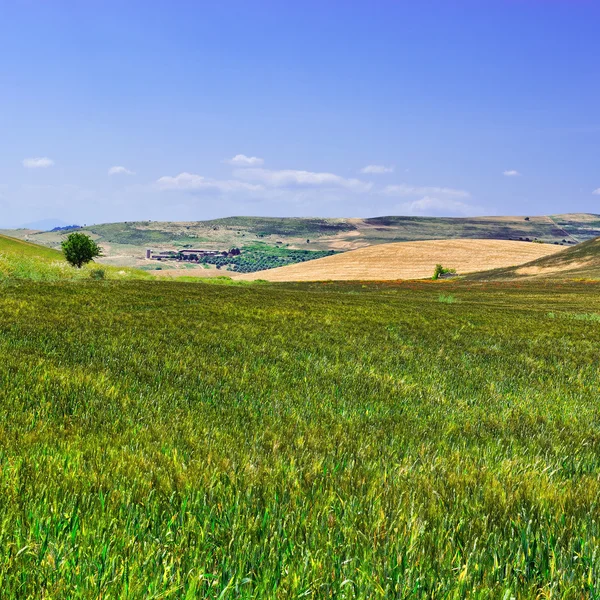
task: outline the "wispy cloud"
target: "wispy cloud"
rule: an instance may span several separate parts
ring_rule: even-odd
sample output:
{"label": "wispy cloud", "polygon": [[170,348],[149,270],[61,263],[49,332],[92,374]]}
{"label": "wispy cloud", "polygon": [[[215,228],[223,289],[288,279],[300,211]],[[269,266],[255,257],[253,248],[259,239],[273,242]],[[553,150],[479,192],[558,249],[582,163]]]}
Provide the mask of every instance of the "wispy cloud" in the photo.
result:
{"label": "wispy cloud", "polygon": [[413,216],[472,216],[486,212],[480,207],[476,206],[451,198],[438,198],[426,196],[421,199],[403,203],[395,207],[402,214]]}
{"label": "wispy cloud", "polygon": [[509,177],[516,177],[521,176],[521,173],[519,171],[515,170],[505,170],[503,173],[504,176]]}
{"label": "wispy cloud", "polygon": [[108,175],[110,176],[122,174],[125,175],[135,175],[135,172],[132,171],[123,166],[112,166],[108,171]]}
{"label": "wispy cloud", "polygon": [[383,174],[390,173],[394,172],[394,166],[374,165],[369,165],[360,169],[360,173],[367,174]]}
{"label": "wispy cloud", "polygon": [[464,190],[445,187],[425,186],[415,186],[404,184],[399,184],[397,185],[387,185],[381,192],[382,194],[390,196],[426,196],[439,195],[453,197],[460,197],[465,198],[470,197],[470,193]]}
{"label": "wispy cloud", "polygon": [[592,193],[592,194],[596,195],[600,195],[600,188],[595,189]]}
{"label": "wispy cloud", "polygon": [[164,176],[155,181],[159,189],[164,190],[197,191],[229,192],[242,191],[249,191],[253,192],[262,190],[261,186],[233,180],[215,180],[196,174],[186,172],[182,172],[176,176]]}
{"label": "wispy cloud", "polygon": [[348,179],[332,173],[322,172],[314,172],[299,170],[275,170],[251,168],[249,169],[239,169],[234,172],[234,176],[239,179],[246,181],[258,182],[268,187],[275,188],[310,187],[317,188],[342,188],[355,191],[369,191],[373,185],[354,178]]}
{"label": "wispy cloud", "polygon": [[36,157],[34,158],[26,158],[21,162],[25,168],[47,168],[52,166],[55,164],[53,160],[47,157]]}
{"label": "wispy cloud", "polygon": [[241,167],[261,167],[264,163],[264,159],[257,157],[249,157],[242,154],[238,154],[232,158],[224,161],[226,163],[234,166]]}

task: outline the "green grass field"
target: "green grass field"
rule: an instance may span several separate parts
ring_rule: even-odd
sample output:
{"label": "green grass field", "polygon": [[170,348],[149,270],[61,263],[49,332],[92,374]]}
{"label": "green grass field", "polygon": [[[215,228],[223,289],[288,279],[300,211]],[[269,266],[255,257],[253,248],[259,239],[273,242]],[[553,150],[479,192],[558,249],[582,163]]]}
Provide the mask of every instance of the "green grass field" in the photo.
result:
{"label": "green grass field", "polygon": [[440,283],[394,285],[324,284],[222,286],[171,282],[74,282],[36,283],[12,281],[0,286],[0,544],[0,590],[8,598],[597,598],[600,578],[600,411],[598,401],[600,378],[600,288],[595,284],[535,285]]}

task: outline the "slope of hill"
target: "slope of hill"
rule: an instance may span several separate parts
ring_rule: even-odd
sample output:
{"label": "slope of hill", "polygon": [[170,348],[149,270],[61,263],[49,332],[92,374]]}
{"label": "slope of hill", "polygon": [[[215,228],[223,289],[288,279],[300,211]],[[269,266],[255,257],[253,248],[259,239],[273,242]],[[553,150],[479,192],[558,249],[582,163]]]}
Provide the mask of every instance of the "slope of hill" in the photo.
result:
{"label": "slope of hill", "polygon": [[51,260],[63,260],[62,254],[57,250],[26,241],[0,234],[0,254],[7,256],[33,258],[46,261]]}
{"label": "slope of hill", "polygon": [[420,279],[431,277],[437,263],[445,267],[456,269],[457,274],[462,274],[519,264],[559,252],[561,247],[551,244],[537,244],[517,241],[456,239],[393,243],[372,246],[303,263],[240,276],[240,280],[261,279],[271,281],[375,280]]}
{"label": "slope of hill", "polygon": [[[57,250],[0,234],[0,281],[8,279],[26,279],[38,281],[53,281],[67,279],[80,279],[91,278],[93,271],[95,278],[99,276],[98,272],[99,266],[93,262],[80,269],[70,266],[65,260],[61,252]],[[126,279],[151,278],[150,275],[135,269],[123,269],[101,266],[102,278],[115,279]]]}
{"label": "slope of hill", "polygon": [[489,280],[540,279],[600,279],[600,237],[569,248],[564,249],[552,255],[541,257],[521,265],[507,268],[501,268],[471,275],[469,279],[482,281]]}
{"label": "slope of hill", "polygon": [[[537,240],[565,245],[572,245],[600,235],[600,216],[588,214],[567,214],[569,215],[454,218],[391,216],[361,219],[234,217],[206,221],[186,222],[154,222],[150,221],[113,223],[89,226],[81,229],[91,235],[103,246],[106,257],[102,262],[118,265],[141,266],[145,264],[144,256],[146,248],[161,250],[196,247],[223,250],[233,247],[245,248],[260,243],[270,247],[298,249],[346,251],[381,243],[460,238],[514,240]],[[10,231],[9,235],[57,248],[67,232],[42,232],[22,229]]]}

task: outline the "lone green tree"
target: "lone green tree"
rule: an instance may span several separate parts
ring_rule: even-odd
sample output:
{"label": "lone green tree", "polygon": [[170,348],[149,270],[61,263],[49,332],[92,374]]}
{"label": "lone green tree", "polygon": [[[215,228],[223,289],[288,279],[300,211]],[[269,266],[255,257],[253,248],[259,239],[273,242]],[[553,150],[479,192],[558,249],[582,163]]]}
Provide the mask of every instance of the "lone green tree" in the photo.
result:
{"label": "lone green tree", "polygon": [[61,244],[63,253],[67,261],[72,265],[79,268],[91,261],[96,257],[101,256],[101,250],[94,240],[84,233],[76,232],[70,234]]}

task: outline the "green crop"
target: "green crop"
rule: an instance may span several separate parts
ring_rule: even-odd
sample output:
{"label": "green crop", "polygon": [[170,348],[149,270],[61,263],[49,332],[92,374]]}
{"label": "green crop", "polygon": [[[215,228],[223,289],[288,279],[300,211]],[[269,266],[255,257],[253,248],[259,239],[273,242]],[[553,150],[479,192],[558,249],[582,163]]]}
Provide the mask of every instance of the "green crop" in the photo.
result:
{"label": "green crop", "polygon": [[333,250],[320,251],[290,250],[285,248],[273,247],[257,243],[242,250],[239,255],[231,256],[208,256],[199,258],[199,262],[204,265],[213,264],[219,268],[226,267],[231,271],[243,273],[248,273],[260,271],[321,258],[335,254]]}
{"label": "green crop", "polygon": [[522,286],[443,283],[444,292],[461,299],[452,306],[440,301],[440,283],[384,284],[209,285],[167,281],[91,281],[5,283],[0,286],[0,586],[2,598],[518,598],[597,598],[600,579],[600,353],[600,322],[567,315],[600,315],[598,285]]}

